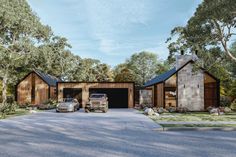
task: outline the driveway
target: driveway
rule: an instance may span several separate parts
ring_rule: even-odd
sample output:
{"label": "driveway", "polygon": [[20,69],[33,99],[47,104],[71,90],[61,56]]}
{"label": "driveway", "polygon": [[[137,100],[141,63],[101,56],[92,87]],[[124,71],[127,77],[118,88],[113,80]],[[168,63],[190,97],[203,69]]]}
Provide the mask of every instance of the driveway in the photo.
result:
{"label": "driveway", "polygon": [[51,156],[60,157],[76,157],[80,156],[87,157],[98,157],[100,156],[107,157],[125,156],[136,157],[166,156],[171,157],[194,156],[192,157],[203,156],[205,157],[210,156],[218,157],[222,156],[233,157],[236,153],[236,132],[204,131],[160,132],[152,130],[158,126],[145,116],[132,109],[116,109],[110,110],[106,114],[102,113],[91,113],[87,114],[81,111],[73,113],[56,113],[52,111],[17,117],[5,120],[0,120],[0,157],[47,157]]}

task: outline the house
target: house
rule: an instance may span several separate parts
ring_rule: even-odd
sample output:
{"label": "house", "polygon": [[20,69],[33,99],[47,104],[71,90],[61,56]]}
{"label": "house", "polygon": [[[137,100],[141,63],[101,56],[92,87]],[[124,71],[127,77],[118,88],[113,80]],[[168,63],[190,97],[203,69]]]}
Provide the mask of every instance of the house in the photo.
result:
{"label": "house", "polygon": [[21,80],[19,82],[16,87],[16,99],[19,104],[25,104],[27,103],[36,105],[45,102],[49,99],[55,99],[61,102],[63,98],[71,97],[69,98],[77,98],[84,108],[88,101],[89,95],[93,93],[103,93],[107,94],[109,103],[109,108],[134,108],[134,82],[64,82],[51,75],[43,73],[39,71],[32,71]]}
{"label": "house", "polygon": [[182,55],[176,56],[176,63],[175,67],[168,71],[156,77],[145,83],[145,88],[151,90],[152,90],[152,99],[154,106],[159,107],[167,108],[172,107],[185,107],[192,111],[201,111],[205,110],[208,106],[219,106],[220,98],[219,90],[220,82],[217,78],[202,68],[194,68],[194,64],[197,58],[195,54],[191,55]]}
{"label": "house", "polygon": [[26,103],[33,104],[41,104],[43,103],[49,99],[56,99],[56,83],[61,80],[55,77],[37,70],[34,70],[28,74],[22,79],[20,80],[16,86],[16,101],[20,104],[28,104]]}

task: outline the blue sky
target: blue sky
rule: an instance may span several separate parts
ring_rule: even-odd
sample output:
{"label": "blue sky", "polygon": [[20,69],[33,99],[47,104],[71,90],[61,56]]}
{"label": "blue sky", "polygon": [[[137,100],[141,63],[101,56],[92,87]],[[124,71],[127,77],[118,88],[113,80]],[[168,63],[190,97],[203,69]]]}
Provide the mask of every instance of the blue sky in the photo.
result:
{"label": "blue sky", "polygon": [[46,0],[29,0],[29,3],[33,10],[40,18],[43,23],[49,25],[56,35],[60,35],[66,37],[72,46],[71,52],[85,58],[94,58],[113,66],[123,62],[135,52],[148,51],[155,53],[162,59],[166,59],[168,52],[167,46],[165,43],[166,39],[169,37],[171,29],[177,26],[185,25],[187,21],[193,14],[201,0]]}

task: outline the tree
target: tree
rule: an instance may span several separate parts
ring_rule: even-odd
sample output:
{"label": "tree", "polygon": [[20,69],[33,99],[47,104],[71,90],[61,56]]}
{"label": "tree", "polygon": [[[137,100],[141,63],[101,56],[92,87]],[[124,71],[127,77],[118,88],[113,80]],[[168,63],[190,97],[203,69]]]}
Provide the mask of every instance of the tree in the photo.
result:
{"label": "tree", "polygon": [[40,43],[40,41],[46,40],[49,36],[51,32],[50,28],[41,24],[38,18],[32,11],[28,4],[26,0],[1,0],[0,5],[0,57],[0,73],[2,77],[2,93],[3,103],[7,102],[6,101],[7,86],[14,78],[16,72],[25,56],[29,51],[31,46],[36,42]]}
{"label": "tree", "polygon": [[101,82],[108,82],[113,81],[114,75],[113,76],[113,72],[110,67],[110,66],[107,65],[107,64],[101,63],[103,64],[98,64],[94,69],[94,74],[96,78],[96,81]]}
{"label": "tree", "polygon": [[234,0],[205,0],[197,7],[196,11],[192,17],[188,21],[187,25],[184,27],[175,27],[170,34],[173,36],[166,41],[171,41],[176,34],[178,39],[170,43],[168,47],[170,51],[170,55],[172,55],[176,52],[180,50],[185,50],[185,52],[195,51],[196,49],[204,51],[207,48],[215,47],[217,46],[222,47],[227,56],[236,62],[236,57],[230,50],[228,44],[231,40],[236,34],[235,32],[236,24],[236,11],[235,13],[236,4]]}
{"label": "tree", "polygon": [[142,86],[147,81],[153,77],[157,74],[158,74],[158,70],[159,70],[158,66],[160,63],[158,62],[158,58],[156,54],[148,52],[139,52],[141,53],[136,53],[131,56],[131,58],[126,61],[127,68],[129,68],[134,73],[135,77],[135,81],[137,84]]}
{"label": "tree", "polygon": [[116,74],[114,80],[117,82],[134,82],[135,80],[135,76],[132,71],[133,70],[131,70],[126,67],[127,68],[124,68],[119,72]]}

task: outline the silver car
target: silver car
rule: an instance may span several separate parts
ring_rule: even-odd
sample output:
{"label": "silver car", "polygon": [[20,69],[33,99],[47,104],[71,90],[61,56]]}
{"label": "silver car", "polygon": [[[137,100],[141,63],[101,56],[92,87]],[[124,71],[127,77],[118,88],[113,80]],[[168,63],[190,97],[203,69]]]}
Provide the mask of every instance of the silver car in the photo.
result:
{"label": "silver car", "polygon": [[71,98],[64,98],[63,101],[58,103],[56,110],[56,112],[74,112],[80,109],[80,105],[77,99]]}

